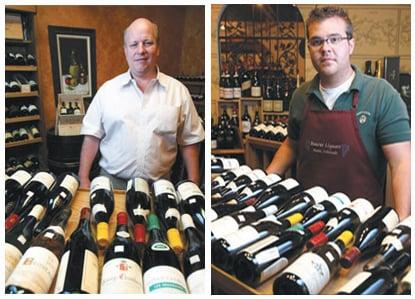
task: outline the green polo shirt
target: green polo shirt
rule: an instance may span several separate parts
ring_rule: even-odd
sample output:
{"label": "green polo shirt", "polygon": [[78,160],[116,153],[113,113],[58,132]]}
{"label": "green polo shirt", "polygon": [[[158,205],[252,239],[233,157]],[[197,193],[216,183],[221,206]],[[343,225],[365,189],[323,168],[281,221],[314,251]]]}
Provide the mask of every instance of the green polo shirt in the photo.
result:
{"label": "green polo shirt", "polygon": [[[365,75],[359,70],[357,66],[352,65],[356,75],[348,91],[341,94],[335,103],[333,110],[350,110],[352,105],[353,91],[355,90],[359,91],[359,102],[356,117],[359,128],[360,136],[369,155],[372,166],[376,173],[380,182],[384,182],[386,171],[386,159],[380,146],[388,144],[406,141],[410,141],[410,126],[409,119],[406,107],[398,92],[385,80]],[[317,74],[312,80],[305,83],[294,92],[290,104],[288,131],[288,136],[292,139],[298,141],[304,116],[304,105],[307,98],[311,99],[310,106],[310,110],[321,111],[328,110],[327,106],[323,103],[321,93],[319,89],[319,77]]]}

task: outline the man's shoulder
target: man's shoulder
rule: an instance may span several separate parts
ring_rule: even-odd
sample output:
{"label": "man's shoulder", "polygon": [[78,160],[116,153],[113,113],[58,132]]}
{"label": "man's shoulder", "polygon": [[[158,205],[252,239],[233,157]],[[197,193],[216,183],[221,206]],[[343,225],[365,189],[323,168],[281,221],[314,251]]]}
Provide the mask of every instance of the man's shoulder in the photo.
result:
{"label": "man's shoulder", "polygon": [[115,87],[119,87],[127,83],[128,83],[129,79],[130,79],[128,71],[127,71],[112,78],[104,82],[104,84],[100,87],[102,88]]}
{"label": "man's shoulder", "polygon": [[159,72],[159,79],[161,84],[167,86],[167,87],[180,88],[186,88],[186,87],[182,82],[175,78],[171,76],[161,72]]}

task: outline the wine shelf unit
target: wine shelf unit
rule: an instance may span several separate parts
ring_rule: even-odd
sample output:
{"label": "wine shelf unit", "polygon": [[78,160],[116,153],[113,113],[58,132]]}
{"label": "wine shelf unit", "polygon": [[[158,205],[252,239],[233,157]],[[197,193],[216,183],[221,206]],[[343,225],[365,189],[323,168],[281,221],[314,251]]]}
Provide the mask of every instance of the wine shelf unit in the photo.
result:
{"label": "wine shelf unit", "polygon": [[40,120],[40,116],[38,115],[33,115],[29,116],[19,117],[10,118],[6,118],[6,119],[5,123],[8,124],[18,123],[32,121]]}

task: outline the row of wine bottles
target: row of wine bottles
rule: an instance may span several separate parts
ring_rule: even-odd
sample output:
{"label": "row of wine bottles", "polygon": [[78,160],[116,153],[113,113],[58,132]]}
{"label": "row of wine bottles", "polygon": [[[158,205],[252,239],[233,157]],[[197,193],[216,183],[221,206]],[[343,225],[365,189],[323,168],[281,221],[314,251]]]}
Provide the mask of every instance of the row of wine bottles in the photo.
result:
{"label": "row of wine bottles", "polygon": [[18,53],[7,52],[5,55],[5,64],[8,65],[36,65],[36,59],[34,55],[30,53],[26,54],[18,52]]}
{"label": "row of wine bottles", "polygon": [[17,104],[6,105],[5,110],[5,114],[6,118],[21,117],[32,115],[39,115],[39,111],[38,107],[34,104],[32,103],[28,103],[30,104],[26,104],[16,105]]}
{"label": "row of wine bottles", "polygon": [[78,102],[74,102],[74,106],[73,106],[71,101],[67,104],[63,101],[61,104],[60,111],[60,115],[79,115],[83,114],[78,104]]}
{"label": "row of wine bottles", "polygon": [[[187,181],[177,184],[177,200],[181,199],[182,204],[181,217],[179,211],[170,208],[158,216],[172,229],[171,223],[175,217],[177,222],[181,219],[187,240],[187,248],[183,258],[186,283],[176,255],[164,238],[164,231],[160,229],[156,215],[149,216],[151,205],[146,181],[139,178],[129,180],[126,196],[126,209],[134,226],[134,240],[130,237],[126,213],[117,214],[118,221],[117,232],[108,247],[108,222],[114,207],[114,200],[111,183],[107,177],[97,177],[91,182],[90,199],[92,218],[97,225],[96,232],[97,243],[89,227],[89,208],[82,210],[80,224],[65,246],[64,237],[64,230],[71,211],[68,207],[79,185],[78,178],[72,174],[63,174],[56,179],[52,173],[40,172],[31,177],[21,170],[6,181],[6,293],[45,293],[49,291],[54,277],[58,271],[55,293],[96,293],[98,288],[97,246],[105,248],[105,257],[101,283],[101,293],[143,293],[143,287],[146,293],[161,292],[173,293],[198,292],[203,288],[204,251],[203,240],[203,232],[195,228],[194,220],[204,228],[203,210],[199,206],[204,199],[200,190],[195,191],[195,185]],[[154,183],[157,212],[162,213],[166,203],[161,203],[176,195],[174,187],[169,181],[159,180]],[[176,250],[183,251],[180,237],[168,231],[167,235],[175,240]],[[150,238],[149,242],[145,245],[145,229],[146,219]],[[145,246],[144,257],[142,252]]]}
{"label": "row of wine bottles", "polygon": [[40,163],[38,155],[30,154],[28,155],[19,157],[15,157],[13,156],[8,158],[6,162],[6,168],[5,166],[6,171],[5,171],[7,176],[9,176],[13,175],[16,171],[23,170],[28,171],[26,172],[33,173],[39,171]]}
{"label": "row of wine bottles", "polygon": [[[274,294],[319,294],[340,267],[349,268],[360,258],[373,257],[365,267],[366,274],[361,274],[360,279],[356,278],[353,287],[349,286],[338,292],[349,292],[355,294],[379,294],[396,292],[396,280],[406,273],[410,262],[410,217],[400,223],[397,213],[390,207],[379,207],[375,209],[369,201],[363,198],[359,198],[352,201],[343,192],[330,195],[319,185],[304,191],[300,183],[291,178],[284,180],[274,174],[266,175],[261,169],[251,170],[248,166],[244,165],[219,176],[212,181],[212,207],[209,218],[213,220],[211,227],[212,249],[212,262],[224,270],[235,274],[238,279],[254,287],[279,273],[273,284]],[[378,273],[393,273],[388,285],[382,287],[378,280],[385,278]],[[356,282],[360,283],[359,289]]]}
{"label": "row of wine bottles", "polygon": [[257,126],[253,127],[249,133],[250,136],[260,138],[276,141],[281,142],[285,140],[288,134],[287,128],[287,124],[280,122],[276,123],[272,122],[270,122],[266,124],[262,123]]}
{"label": "row of wine bottles", "polygon": [[40,137],[40,132],[36,125],[34,124],[31,125],[27,127],[16,127],[12,129],[6,129],[5,134],[5,142],[7,143],[20,141],[27,140],[30,138],[36,138]]}
{"label": "row of wine bottles", "polygon": [[5,92],[22,92],[22,85],[29,85],[30,87],[30,91],[37,91],[38,89],[38,85],[34,80],[30,79],[28,79],[21,74],[16,74],[13,79],[9,81],[10,82],[5,81]]}

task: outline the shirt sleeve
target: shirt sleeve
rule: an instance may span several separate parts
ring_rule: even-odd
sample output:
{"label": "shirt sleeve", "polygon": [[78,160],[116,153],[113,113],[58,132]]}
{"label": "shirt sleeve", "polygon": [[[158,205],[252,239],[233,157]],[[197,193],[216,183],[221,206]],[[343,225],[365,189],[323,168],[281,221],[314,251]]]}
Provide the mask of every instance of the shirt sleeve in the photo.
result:
{"label": "shirt sleeve", "polygon": [[104,136],[104,130],[102,122],[102,107],[100,93],[101,95],[101,90],[99,90],[93,99],[89,106],[85,116],[84,116],[80,134],[83,135],[91,135],[100,139]]}
{"label": "shirt sleeve", "polygon": [[181,120],[179,125],[178,132],[177,140],[178,144],[184,146],[194,144],[200,142],[204,140],[204,130],[190,94],[187,88],[183,85],[181,89],[181,95],[184,98],[180,116]]}
{"label": "shirt sleeve", "polygon": [[382,145],[400,142],[408,141],[411,139],[409,118],[406,106],[399,94],[390,84],[383,80],[380,83],[382,87],[380,88],[383,95],[383,101],[381,101],[379,109],[378,122],[376,134],[379,142]]}

